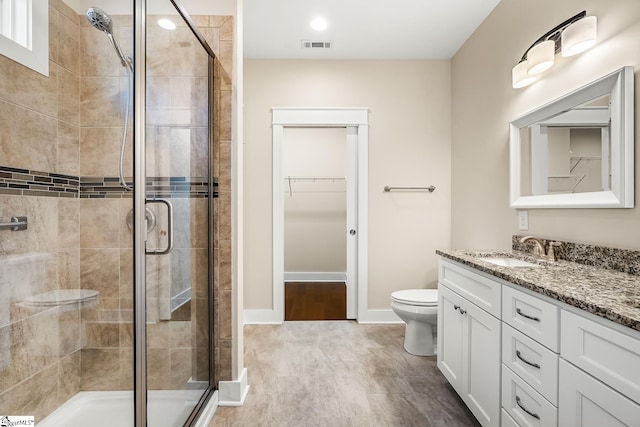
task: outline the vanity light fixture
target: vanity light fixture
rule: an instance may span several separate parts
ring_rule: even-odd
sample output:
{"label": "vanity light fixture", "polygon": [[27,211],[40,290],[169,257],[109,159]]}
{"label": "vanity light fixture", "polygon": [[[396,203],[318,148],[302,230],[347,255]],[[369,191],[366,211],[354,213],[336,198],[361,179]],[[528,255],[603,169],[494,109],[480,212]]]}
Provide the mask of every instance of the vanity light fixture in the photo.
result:
{"label": "vanity light fixture", "polygon": [[537,79],[536,75],[545,71],[553,66],[556,54],[560,52],[563,57],[572,56],[585,51],[595,44],[597,32],[597,18],[593,16],[586,16],[586,11],[582,11],[553,28],[538,39],[527,49],[518,63],[512,70],[512,88],[520,88],[530,85]]}

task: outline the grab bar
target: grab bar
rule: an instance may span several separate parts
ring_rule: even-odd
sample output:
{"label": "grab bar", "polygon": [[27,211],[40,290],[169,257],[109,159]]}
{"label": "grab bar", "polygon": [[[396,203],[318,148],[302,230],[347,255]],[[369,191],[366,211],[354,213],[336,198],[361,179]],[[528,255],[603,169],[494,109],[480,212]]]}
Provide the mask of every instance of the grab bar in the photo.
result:
{"label": "grab bar", "polygon": [[0,223],[0,230],[8,230],[15,231],[26,230],[28,227],[28,218],[25,216],[15,216],[11,218],[11,222],[5,223]]}
{"label": "grab bar", "polygon": [[395,187],[385,186],[384,189],[385,192],[389,192],[393,190],[426,190],[430,192],[430,193],[434,191],[435,191],[436,187],[432,185],[431,186],[425,187]]}

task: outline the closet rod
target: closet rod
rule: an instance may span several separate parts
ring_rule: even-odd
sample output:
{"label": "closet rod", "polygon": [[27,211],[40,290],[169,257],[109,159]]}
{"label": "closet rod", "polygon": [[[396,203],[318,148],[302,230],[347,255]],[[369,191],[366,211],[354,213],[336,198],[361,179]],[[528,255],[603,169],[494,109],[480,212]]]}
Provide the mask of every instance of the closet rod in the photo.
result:
{"label": "closet rod", "polygon": [[389,192],[395,190],[426,190],[430,192],[430,193],[434,191],[435,191],[436,187],[432,185],[431,186],[425,187],[395,187],[385,186],[384,189],[385,192]]}

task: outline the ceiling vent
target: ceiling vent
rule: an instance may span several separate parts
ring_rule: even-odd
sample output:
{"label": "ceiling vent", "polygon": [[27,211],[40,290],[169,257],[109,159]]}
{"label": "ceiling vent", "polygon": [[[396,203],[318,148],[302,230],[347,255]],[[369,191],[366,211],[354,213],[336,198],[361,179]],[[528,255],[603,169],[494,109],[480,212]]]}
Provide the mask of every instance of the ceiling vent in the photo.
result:
{"label": "ceiling vent", "polygon": [[330,41],[311,41],[303,40],[302,43],[302,48],[305,49],[328,49],[332,47],[332,42]]}

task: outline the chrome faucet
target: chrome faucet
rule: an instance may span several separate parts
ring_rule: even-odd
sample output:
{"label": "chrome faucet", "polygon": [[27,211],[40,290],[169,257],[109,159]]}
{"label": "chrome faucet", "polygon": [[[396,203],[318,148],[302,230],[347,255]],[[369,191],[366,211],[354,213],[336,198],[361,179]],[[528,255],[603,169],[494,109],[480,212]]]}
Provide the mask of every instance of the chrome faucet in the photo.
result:
{"label": "chrome faucet", "polygon": [[520,239],[520,243],[525,243],[531,239],[535,244],[533,251],[533,256],[539,258],[549,261],[553,262],[557,260],[556,248],[562,244],[559,242],[551,241],[546,244],[544,240],[541,239],[534,236],[525,236]]}

